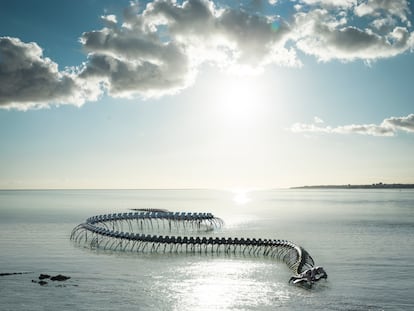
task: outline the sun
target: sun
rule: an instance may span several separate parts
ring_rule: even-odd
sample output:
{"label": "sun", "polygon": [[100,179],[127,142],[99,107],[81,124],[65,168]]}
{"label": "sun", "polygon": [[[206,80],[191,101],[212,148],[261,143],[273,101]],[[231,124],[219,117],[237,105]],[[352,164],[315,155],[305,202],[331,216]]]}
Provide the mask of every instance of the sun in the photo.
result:
{"label": "sun", "polygon": [[263,111],[263,105],[266,100],[265,93],[260,85],[258,85],[254,78],[238,77],[234,77],[225,81],[216,87],[215,100],[215,109],[218,117],[224,120],[230,124],[247,124],[252,122],[257,119]]}

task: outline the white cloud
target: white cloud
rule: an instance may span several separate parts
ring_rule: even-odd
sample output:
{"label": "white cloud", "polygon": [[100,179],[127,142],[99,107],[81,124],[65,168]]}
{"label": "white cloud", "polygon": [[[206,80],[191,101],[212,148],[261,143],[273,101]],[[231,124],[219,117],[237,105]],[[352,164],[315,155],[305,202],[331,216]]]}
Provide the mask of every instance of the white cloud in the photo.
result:
{"label": "white cloud", "polygon": [[142,15],[146,24],[157,27],[161,25],[167,26],[172,40],[179,41],[191,50],[196,50],[202,59],[215,62],[216,60],[209,57],[212,49],[214,55],[223,54],[227,56],[227,61],[256,66],[263,65],[270,62],[275,63],[292,63],[291,55],[279,51],[286,51],[284,44],[289,38],[290,29],[289,25],[277,16],[260,16],[243,11],[229,8],[217,9],[212,1],[202,0],[194,0],[186,1],[181,5],[171,1],[157,0],[147,6]]}
{"label": "white cloud", "polygon": [[316,116],[314,118],[314,123],[319,124],[321,124],[325,122],[320,118]]}
{"label": "white cloud", "polygon": [[332,133],[345,134],[358,134],[362,135],[381,136],[393,136],[395,135],[395,131],[393,128],[385,126],[380,125],[370,124],[359,125],[351,124],[353,125],[340,126],[332,129]]}
{"label": "white cloud", "polygon": [[112,28],[117,26],[118,21],[116,16],[112,14],[108,15],[101,16],[101,19],[107,26],[108,27]]}
{"label": "white cloud", "polygon": [[397,25],[397,21],[393,18],[390,16],[386,16],[388,17],[374,19],[371,23],[372,27],[377,30],[381,33],[388,33],[392,31],[395,27]]}
{"label": "white cloud", "polygon": [[356,6],[354,11],[357,16],[367,16],[365,15],[379,16],[382,14],[394,16],[400,18],[403,22],[407,21],[409,12],[409,4],[407,0],[367,0],[369,1],[364,1],[357,6]]}
{"label": "white cloud", "polygon": [[310,5],[319,5],[323,7],[335,7],[348,8],[353,6],[357,4],[357,0],[301,0],[300,2]]}
{"label": "white cloud", "polygon": [[326,127],[319,126],[315,124],[296,123],[292,125],[289,130],[293,132],[294,133],[330,133],[332,130],[332,128],[328,126]]}
{"label": "white cloud", "polygon": [[335,127],[317,125],[316,119],[314,124],[296,123],[291,126],[290,131],[297,133],[317,133],[340,134],[356,134],[376,136],[395,136],[399,130],[408,133],[414,133],[414,114],[411,114],[405,117],[393,117],[384,119],[382,123],[378,125],[376,124],[366,124],[358,125],[354,124]]}
{"label": "white cloud", "polygon": [[414,133],[414,114],[411,114],[405,117],[392,117],[384,120],[382,124],[383,127],[390,127],[396,130],[397,130]]}

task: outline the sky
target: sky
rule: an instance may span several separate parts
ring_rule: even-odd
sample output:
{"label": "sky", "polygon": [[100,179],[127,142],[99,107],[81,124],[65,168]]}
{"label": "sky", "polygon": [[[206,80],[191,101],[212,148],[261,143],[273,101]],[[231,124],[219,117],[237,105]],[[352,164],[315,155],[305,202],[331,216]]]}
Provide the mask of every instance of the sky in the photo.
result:
{"label": "sky", "polygon": [[0,189],[175,189],[179,188],[262,189],[308,185],[394,183],[414,183],[414,102],[413,97],[414,49],[413,4],[405,0],[284,0],[220,1],[200,0],[178,1],[163,0],[147,1],[95,0],[0,0]]}

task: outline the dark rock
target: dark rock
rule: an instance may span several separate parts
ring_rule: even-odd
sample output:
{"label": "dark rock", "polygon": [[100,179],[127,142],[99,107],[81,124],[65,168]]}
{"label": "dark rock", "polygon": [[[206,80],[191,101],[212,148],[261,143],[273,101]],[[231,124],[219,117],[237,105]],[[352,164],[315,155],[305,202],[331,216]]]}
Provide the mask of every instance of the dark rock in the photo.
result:
{"label": "dark rock", "polygon": [[49,279],[52,281],[65,281],[69,279],[70,279],[70,277],[59,274],[59,275],[54,276]]}
{"label": "dark rock", "polygon": [[0,273],[0,276],[5,276],[16,275],[29,274],[34,272],[13,272],[11,273]]}
{"label": "dark rock", "polygon": [[41,280],[43,281],[39,281],[38,284],[42,286],[46,285],[47,283],[48,285],[48,282]]}
{"label": "dark rock", "polygon": [[0,276],[5,276],[14,275],[18,273],[0,273]]}
{"label": "dark rock", "polygon": [[45,279],[49,279],[51,276],[47,274],[40,274],[39,279],[41,280]]}

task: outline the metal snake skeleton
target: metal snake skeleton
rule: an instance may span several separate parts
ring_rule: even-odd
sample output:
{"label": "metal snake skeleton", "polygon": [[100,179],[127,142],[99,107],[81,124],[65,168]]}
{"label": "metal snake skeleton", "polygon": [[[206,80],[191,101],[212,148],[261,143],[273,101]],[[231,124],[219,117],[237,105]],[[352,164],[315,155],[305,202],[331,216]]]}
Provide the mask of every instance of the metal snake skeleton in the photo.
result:
{"label": "metal snake skeleton", "polygon": [[[191,234],[210,231],[223,226],[223,221],[209,213],[197,213],[171,212],[159,209],[135,209],[135,212],[99,215],[88,218],[85,222],[80,224],[73,229],[70,238],[74,242],[92,249],[99,249],[117,251],[144,252],[176,252],[199,253],[237,253],[267,256],[278,259],[286,264],[294,274],[289,281],[294,284],[299,284],[309,288],[317,281],[327,278],[327,274],[322,267],[315,266],[312,258],[304,248],[286,240],[237,238],[225,238],[191,235]],[[153,235],[155,230],[159,233],[178,234],[178,236],[170,235]]]}

